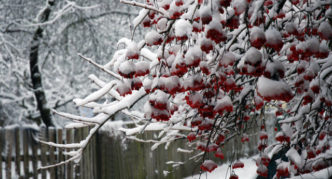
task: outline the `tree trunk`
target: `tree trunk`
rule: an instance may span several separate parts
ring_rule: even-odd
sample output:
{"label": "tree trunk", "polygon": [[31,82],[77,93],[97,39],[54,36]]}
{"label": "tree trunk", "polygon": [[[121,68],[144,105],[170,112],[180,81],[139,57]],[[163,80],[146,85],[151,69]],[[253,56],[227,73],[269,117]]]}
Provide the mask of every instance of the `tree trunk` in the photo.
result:
{"label": "tree trunk", "polygon": [[[41,120],[45,123],[46,126],[54,126],[51,115],[50,108],[47,107],[47,102],[44,90],[43,88],[41,74],[39,70],[38,61],[38,54],[40,42],[40,40],[42,37],[43,29],[40,27],[38,27],[33,36],[33,38],[31,42],[30,54],[29,58],[30,66],[30,73],[34,92],[37,104],[37,107],[40,113]],[[49,1],[48,4],[49,6],[42,13],[41,17],[42,17],[40,21],[43,22],[47,21],[49,17],[51,11],[50,8],[54,3],[53,1]]]}

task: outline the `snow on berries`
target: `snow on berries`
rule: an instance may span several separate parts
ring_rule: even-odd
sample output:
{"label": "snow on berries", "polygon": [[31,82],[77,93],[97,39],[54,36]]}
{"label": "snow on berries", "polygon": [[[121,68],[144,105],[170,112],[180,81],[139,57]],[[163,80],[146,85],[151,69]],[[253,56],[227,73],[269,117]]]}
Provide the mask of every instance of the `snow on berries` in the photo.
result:
{"label": "snow on berries", "polygon": [[265,34],[263,30],[262,29],[257,27],[253,27],[251,30],[250,37],[250,41],[252,46],[257,48],[258,49],[259,49],[265,44],[266,40]]}
{"label": "snow on berries", "polygon": [[188,138],[189,142],[191,142],[196,139],[196,134],[193,132],[189,133],[187,136],[187,140]]}
{"label": "snow on berries", "polygon": [[212,172],[214,169],[218,167],[216,163],[214,161],[210,160],[205,160],[201,166],[201,169],[204,171]]}
{"label": "snow on berries", "polygon": [[187,40],[189,38],[192,31],[192,26],[190,22],[186,20],[181,19],[177,21],[176,22],[174,26],[175,26],[175,35],[177,40],[179,41],[183,40]]}
{"label": "snow on berries", "polygon": [[222,66],[226,67],[229,66],[233,66],[236,60],[236,59],[235,55],[231,52],[226,52],[226,53],[222,55],[219,61],[219,65]]}
{"label": "snow on berries", "polygon": [[283,43],[282,38],[280,32],[275,29],[269,29],[265,32],[266,36],[266,41],[265,45],[270,48],[274,49],[275,51],[279,52],[283,46]]}
{"label": "snow on berries", "polygon": [[136,43],[130,43],[127,48],[127,50],[126,55],[128,59],[138,59],[139,57],[139,53],[140,53]]}
{"label": "snow on berries", "polygon": [[148,43],[146,44],[151,46],[154,45],[160,45],[162,42],[162,37],[159,33],[154,30],[153,30],[149,32],[145,35],[145,42]]}
{"label": "snow on berries", "polygon": [[118,73],[125,78],[132,78],[135,74],[135,63],[134,63],[131,61],[124,61],[124,63],[123,61],[119,67],[118,72]]}
{"label": "snow on berries", "polygon": [[204,55],[202,51],[199,46],[195,46],[191,48],[190,48],[185,55],[185,61],[186,65],[190,68],[191,67],[195,67],[199,66],[200,62],[204,59],[201,58],[204,58]]}
{"label": "snow on berries", "polygon": [[135,77],[145,76],[145,75],[149,74],[150,70],[150,65],[149,63],[144,61],[139,61],[141,62],[137,62],[135,65]]}
{"label": "snow on berries", "polygon": [[119,96],[125,96],[132,93],[132,91],[131,86],[127,83],[123,81],[120,82],[119,81],[116,87],[116,91],[121,95]]}
{"label": "snow on berries", "polygon": [[214,42],[218,44],[227,39],[226,35],[223,30],[222,26],[220,22],[217,21],[219,20],[214,19],[213,21],[209,23],[206,27],[206,38],[213,40]]}
{"label": "snow on berries", "polygon": [[224,155],[221,150],[219,147],[215,153],[215,157],[222,159],[224,159]]}
{"label": "snow on berries", "polygon": [[233,162],[232,169],[243,168],[244,167],[244,163],[240,161],[236,161],[234,164]]}
{"label": "snow on berries", "polygon": [[210,6],[203,6],[200,10],[200,16],[202,23],[202,24],[206,25],[204,24],[209,24],[212,20],[212,14]]}
{"label": "snow on berries", "polygon": [[318,31],[318,33],[320,37],[321,38],[325,40],[331,40],[332,36],[332,28],[331,24],[328,23],[328,21],[326,21],[322,22],[319,26]]}
{"label": "snow on berries", "polygon": [[264,165],[259,165],[256,171],[258,175],[262,176],[263,177],[267,177],[268,175],[268,170],[266,166]]}
{"label": "snow on berries", "polygon": [[214,108],[214,111],[218,112],[221,116],[224,112],[232,112],[233,110],[233,105],[230,97],[228,96],[223,97],[222,99],[218,100]]}
{"label": "snow on berries", "polygon": [[283,81],[280,81],[269,79],[265,77],[261,76],[262,77],[259,77],[257,84],[257,91],[258,95],[262,97],[263,99],[267,101],[276,100],[280,100],[288,102],[289,101],[293,98],[294,95],[289,85]]}
{"label": "snow on berries", "polygon": [[212,49],[213,51],[213,42],[212,44],[211,40],[205,39],[206,38],[202,39],[201,39],[200,43],[201,47],[201,50],[205,52],[207,55]]}

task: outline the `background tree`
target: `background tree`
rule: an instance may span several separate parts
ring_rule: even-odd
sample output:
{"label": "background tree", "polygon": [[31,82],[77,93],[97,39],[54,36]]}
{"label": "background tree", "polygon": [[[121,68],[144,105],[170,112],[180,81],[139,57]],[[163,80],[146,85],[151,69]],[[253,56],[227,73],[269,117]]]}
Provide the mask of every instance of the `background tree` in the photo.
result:
{"label": "background tree", "polygon": [[[122,130],[133,139],[139,140],[135,135],[146,130],[161,130],[160,134],[152,149],[179,139],[188,139],[188,149],[196,149],[199,153],[194,156],[200,158],[202,170],[212,172],[218,165],[210,158],[211,154],[223,159],[222,146],[236,136],[242,136],[242,143],[250,140],[246,132],[252,127],[260,128],[260,133],[252,137],[259,137],[260,141],[258,148],[257,173],[262,177],[275,176],[279,178],[314,172],[332,165],[331,146],[332,64],[331,48],[332,31],[331,20],[332,16],[331,1],[263,0],[165,0],[142,3],[131,1],[120,1],[123,3],[143,8],[133,22],[134,30],[141,25],[149,29],[142,41],[125,38],[120,40],[118,44],[124,44],[124,48],[117,51],[108,63],[101,65],[89,58],[79,55],[110,76],[109,80],[102,80],[93,75],[89,77],[101,88],[82,99],[74,99],[76,105],[92,108],[95,113],[94,117],[89,118],[58,112],[58,114],[93,127],[85,141],[69,145],[44,142],[50,145],[76,149],[71,153],[73,157],[55,166],[78,159],[91,138],[103,124],[120,111],[131,117],[136,126]],[[275,143],[268,146],[267,141],[268,136],[265,125],[265,111],[272,107],[277,109],[276,116],[280,116],[281,120],[277,121]],[[232,164],[230,178],[237,178],[234,169],[243,167],[243,163],[235,160]],[[97,101],[103,97],[110,100],[101,103]],[[259,116],[259,120],[254,120],[255,116]],[[276,168],[274,171],[267,168]]]}
{"label": "background tree", "polygon": [[[128,19],[136,13],[131,13],[127,7],[120,6],[118,1],[111,2],[99,1],[82,1],[78,2],[66,1],[46,1],[44,0],[27,2],[18,0],[10,1],[4,1],[0,2],[0,96],[0,122],[5,125],[22,122],[32,123],[31,119],[40,124],[42,118],[46,125],[50,125],[53,123],[49,112],[52,108],[65,110],[74,113],[78,113],[72,102],[73,97],[77,95],[87,95],[93,88],[86,88],[89,81],[86,77],[86,72],[91,73],[96,69],[89,65],[77,56],[78,52],[91,55],[94,59],[99,59],[98,62],[104,62],[109,59],[116,48],[116,42],[119,35],[129,33],[129,29],[120,31],[118,30],[117,25],[121,25],[128,24]],[[62,124],[57,119],[56,124]]]}

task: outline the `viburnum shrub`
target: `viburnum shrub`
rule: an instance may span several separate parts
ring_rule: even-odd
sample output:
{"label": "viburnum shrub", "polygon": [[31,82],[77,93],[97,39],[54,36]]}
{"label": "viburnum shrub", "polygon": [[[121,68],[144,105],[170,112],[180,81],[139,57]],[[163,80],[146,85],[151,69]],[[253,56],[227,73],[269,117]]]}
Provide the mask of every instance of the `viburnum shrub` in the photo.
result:
{"label": "viburnum shrub", "polygon": [[[332,126],[332,42],[332,2],[327,0],[155,0],[148,0],[144,3],[129,1],[120,1],[127,4],[143,8],[133,22],[134,29],[139,27],[147,28],[144,40],[138,41],[126,38],[120,39],[119,44],[124,44],[124,48],[118,50],[111,61],[105,65],[98,67],[112,76],[111,83],[116,83],[110,88],[102,80],[93,79],[102,88],[79,104],[94,108],[98,115],[112,116],[120,110],[135,120],[136,127],[131,129],[130,134],[137,134],[133,131],[142,131],[155,123],[163,124],[162,132],[159,136],[160,142],[156,142],[153,148],[161,144],[180,139],[188,140],[188,149],[193,148],[202,152],[200,169],[211,172],[218,166],[206,153],[212,153],[220,160],[224,158],[222,146],[236,136],[240,136],[242,142],[248,142],[252,136],[260,140],[257,150],[260,155],[256,162],[258,175],[265,177],[272,174],[267,169],[272,157],[280,151],[286,160],[276,160],[275,177],[287,177],[317,171],[332,165],[331,150]],[[277,131],[273,145],[268,146],[268,137],[264,121],[265,109],[277,109],[276,115],[282,119],[274,122],[281,126]],[[96,105],[92,102],[107,93],[112,95],[115,101]],[[253,126],[257,125],[261,131],[255,136],[245,134]],[[231,170],[244,167],[242,161],[233,162]],[[136,110],[130,108],[139,101],[143,101],[144,105],[137,105]],[[232,170],[230,178],[238,178]],[[106,119],[101,117],[99,125],[103,124]],[[262,118],[254,119],[259,114]]]}

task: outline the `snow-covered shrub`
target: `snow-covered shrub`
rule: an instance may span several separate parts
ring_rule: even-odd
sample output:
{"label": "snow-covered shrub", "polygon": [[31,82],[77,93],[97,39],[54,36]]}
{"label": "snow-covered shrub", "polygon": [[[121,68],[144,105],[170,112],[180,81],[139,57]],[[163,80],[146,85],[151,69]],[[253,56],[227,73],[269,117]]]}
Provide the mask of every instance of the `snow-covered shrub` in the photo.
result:
{"label": "snow-covered shrub", "polygon": [[[209,158],[207,153],[215,153],[216,157],[223,159],[222,146],[236,136],[242,137],[242,143],[253,137],[261,139],[258,148],[259,156],[257,173],[262,176],[288,177],[316,171],[332,165],[331,157],[332,119],[332,63],[331,44],[332,36],[330,16],[324,15],[331,12],[331,1],[241,0],[166,0],[154,1],[148,0],[144,4],[131,1],[122,1],[123,3],[144,8],[134,22],[134,27],[141,26],[150,29],[142,41],[136,42],[126,39],[121,41],[129,41],[126,49],[119,49],[117,56],[108,64],[118,64],[118,70],[114,70],[114,65],[98,67],[110,74],[110,81],[118,83],[108,93],[116,100],[110,103],[96,104],[94,100],[106,94],[97,93],[85,104],[95,110],[96,116],[93,121],[96,129],[112,116],[121,111],[130,116],[135,122],[135,128],[123,129],[127,134],[134,135],[145,130],[160,130],[159,141],[154,141],[153,149],[162,144],[168,146],[170,142],[180,139],[189,139],[187,149],[203,151],[195,157],[201,157],[201,170],[212,172],[217,167],[216,162]],[[264,117],[265,109],[273,107],[278,109],[276,114],[283,119],[277,121],[275,142],[268,147],[267,140],[269,131],[265,128]],[[276,173],[270,173],[267,169],[271,160],[271,155],[275,156],[279,155],[288,160],[274,160],[277,164]],[[139,78],[144,84],[130,89],[129,81],[135,77]],[[261,131],[257,136],[247,136],[246,131],[252,127],[258,127]],[[233,162],[231,178],[237,178],[234,168],[243,168],[243,162]],[[130,108],[139,101],[143,101],[145,105],[135,110]],[[254,115],[262,117],[257,121],[249,120]],[[103,89],[106,83],[95,80]],[[144,25],[147,20],[151,26]],[[137,44],[134,48],[132,44]]]}

